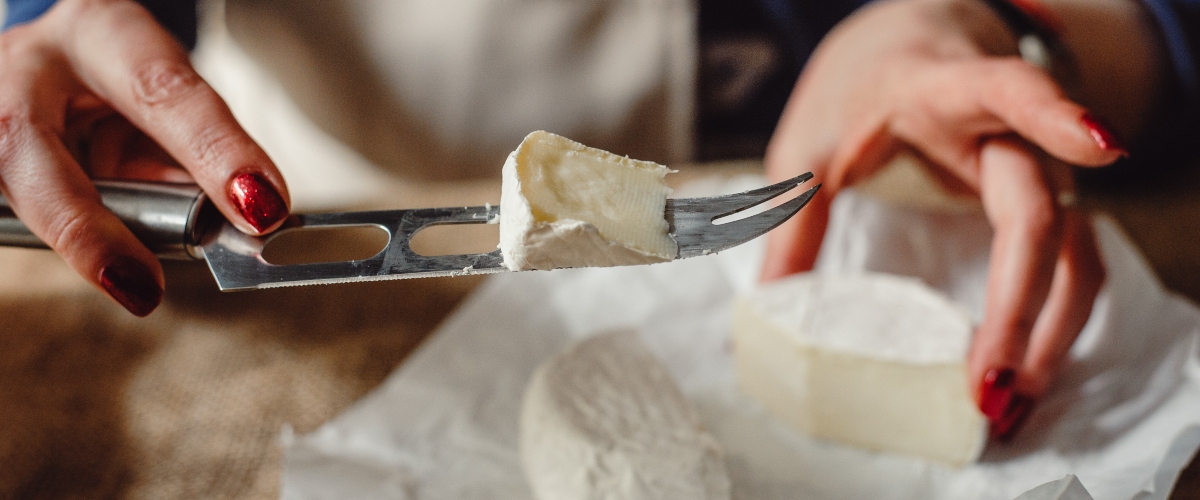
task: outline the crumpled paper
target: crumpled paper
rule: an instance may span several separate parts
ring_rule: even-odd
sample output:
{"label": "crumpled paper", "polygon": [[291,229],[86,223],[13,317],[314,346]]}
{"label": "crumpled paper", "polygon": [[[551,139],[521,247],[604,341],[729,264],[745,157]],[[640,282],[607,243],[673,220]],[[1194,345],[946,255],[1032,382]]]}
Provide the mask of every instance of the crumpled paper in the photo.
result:
{"label": "crumpled paper", "polygon": [[[1109,278],[1055,388],[1037,407],[1012,445],[991,444],[978,463],[958,469],[903,456],[873,453],[803,436],[770,419],[759,405],[738,390],[729,354],[730,299],[754,286],[764,250],[763,238],[721,254],[649,266],[503,274],[489,279],[383,385],[335,419],[307,436],[286,436],[282,496],[286,499],[530,499],[518,456],[518,410],[527,379],[540,362],[579,339],[618,327],[635,327],[697,406],[706,425],[724,447],[736,499],[1012,499],[1035,487],[1074,474],[1095,499],[1165,499],[1179,473],[1200,445],[1200,309],[1163,288],[1139,253],[1112,220],[1098,216],[1095,228]],[[817,269],[822,273],[888,272],[916,276],[960,302],[979,319],[991,231],[982,213],[936,213],[892,204],[850,190],[838,197]],[[694,185],[676,195],[693,196],[736,191],[763,184],[760,178]]]}

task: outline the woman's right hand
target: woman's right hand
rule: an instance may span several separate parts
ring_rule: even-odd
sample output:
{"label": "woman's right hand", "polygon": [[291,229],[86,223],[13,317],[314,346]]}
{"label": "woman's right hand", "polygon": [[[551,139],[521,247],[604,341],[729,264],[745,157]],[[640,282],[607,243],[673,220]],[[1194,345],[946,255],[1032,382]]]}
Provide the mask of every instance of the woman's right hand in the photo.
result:
{"label": "woman's right hand", "polygon": [[24,224],[81,275],[135,315],[146,316],[161,302],[164,284],[163,271],[156,257],[103,205],[90,179],[99,178],[193,182],[199,185],[227,219],[247,234],[263,234],[276,228],[288,216],[289,204],[284,178],[263,150],[240,127],[223,101],[192,68],[188,54],[141,5],[129,0],[61,0],[38,20],[12,28],[0,36],[0,190]]}

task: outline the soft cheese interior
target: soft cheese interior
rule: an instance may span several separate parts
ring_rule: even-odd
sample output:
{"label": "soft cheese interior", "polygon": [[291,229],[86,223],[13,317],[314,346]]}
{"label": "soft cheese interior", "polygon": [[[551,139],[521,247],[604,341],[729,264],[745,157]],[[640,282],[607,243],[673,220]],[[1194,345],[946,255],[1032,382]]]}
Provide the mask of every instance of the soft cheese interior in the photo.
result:
{"label": "soft cheese interior", "polygon": [[731,487],[718,443],[702,427],[697,413],[670,377],[667,371],[631,331],[594,336],[546,362],[534,374],[525,393],[520,421],[520,447],[524,470],[538,500],[615,499],[629,500],[670,499],[729,499]]}
{"label": "soft cheese interior", "polygon": [[656,163],[636,160],[595,149],[544,131],[530,133],[504,164],[500,222],[500,246],[506,267],[513,270],[548,269],[573,267],[631,265],[671,261],[678,253],[676,242],[668,234],[669,228],[664,216],[666,200],[670,192],[663,179],[670,169]]}
{"label": "soft cheese interior", "polygon": [[973,329],[968,313],[917,280],[880,274],[828,277],[807,274],[771,283],[735,303],[733,330],[735,367],[743,390],[760,401],[777,419],[814,436],[875,450],[910,454],[958,466],[976,460],[986,443],[987,421],[975,406],[966,381],[965,360]]}

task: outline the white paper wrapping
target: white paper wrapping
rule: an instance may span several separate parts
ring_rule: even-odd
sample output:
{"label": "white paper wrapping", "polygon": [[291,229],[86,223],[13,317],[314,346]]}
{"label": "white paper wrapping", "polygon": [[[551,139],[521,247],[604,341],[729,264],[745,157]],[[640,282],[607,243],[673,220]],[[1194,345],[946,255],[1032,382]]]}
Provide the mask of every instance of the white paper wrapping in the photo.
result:
{"label": "white paper wrapping", "polygon": [[1019,496],[1014,500],[1094,500],[1082,485],[1076,476],[1069,475],[1057,481],[1047,483],[1034,488]]}
{"label": "white paper wrapping", "polygon": [[[1097,235],[1108,270],[1108,281],[1056,387],[1036,408],[1013,445],[991,445],[978,464],[958,469],[901,456],[877,454],[805,437],[771,420],[759,405],[738,391],[727,345],[731,297],[754,286],[762,258],[762,239],[717,255],[649,266],[516,273],[493,276],[379,388],[337,418],[307,436],[284,435],[285,455],[282,496],[286,499],[530,499],[517,452],[518,413],[525,382],[542,360],[578,339],[617,327],[637,327],[649,347],[664,361],[724,448],[737,499],[1012,499],[1036,486],[1074,474],[1095,499],[1165,499],[1179,472],[1200,445],[1200,357],[1197,353],[1200,309],[1163,288],[1135,248],[1110,219],[1096,219]],[[823,273],[853,273],[869,270],[917,276],[964,304],[978,319],[982,306],[990,230],[982,214],[942,214],[895,206],[848,190],[837,199],[817,270]],[[762,184],[760,179],[743,179],[719,187],[728,193]],[[712,195],[710,185],[683,190],[678,196]]]}

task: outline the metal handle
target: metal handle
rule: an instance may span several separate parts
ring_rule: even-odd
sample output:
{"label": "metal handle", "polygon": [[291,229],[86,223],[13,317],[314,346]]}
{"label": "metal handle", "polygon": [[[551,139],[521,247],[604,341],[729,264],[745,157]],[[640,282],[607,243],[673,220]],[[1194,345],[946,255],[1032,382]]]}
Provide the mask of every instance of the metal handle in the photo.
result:
{"label": "metal handle", "polygon": [[[203,220],[214,219],[206,213],[215,211],[198,186],[187,184],[181,184],[123,181],[96,181],[95,185],[101,196],[103,204],[123,221],[139,240],[160,258],[177,259],[200,259],[201,255],[196,246],[204,229]],[[32,248],[48,248],[39,238],[31,233],[28,229],[13,213],[6,198],[0,195],[0,246],[10,246]],[[215,220],[221,220],[218,215]]]}

